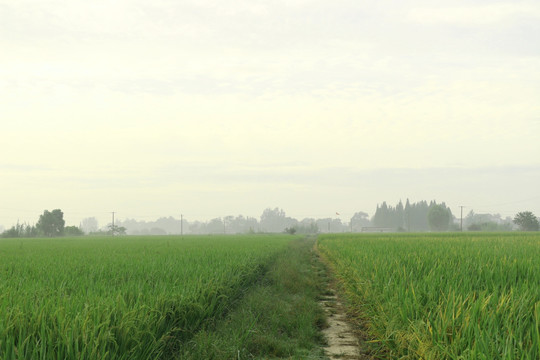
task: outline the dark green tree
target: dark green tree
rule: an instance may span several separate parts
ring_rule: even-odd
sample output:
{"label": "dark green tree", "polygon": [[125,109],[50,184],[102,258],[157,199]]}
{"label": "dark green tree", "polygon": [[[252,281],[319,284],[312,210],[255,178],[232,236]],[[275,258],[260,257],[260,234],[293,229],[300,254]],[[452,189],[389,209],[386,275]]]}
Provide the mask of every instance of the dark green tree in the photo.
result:
{"label": "dark green tree", "polygon": [[51,212],[47,210],[41,215],[37,224],[36,225],[37,230],[42,234],[46,236],[59,236],[63,235],[64,230],[65,222],[63,218],[63,213],[60,209],[56,209]]}
{"label": "dark green tree", "polygon": [[[437,204],[433,199],[430,203],[424,200],[416,203],[412,203],[407,199],[405,207],[401,201],[394,207],[389,205],[384,201],[381,206],[378,205],[375,213],[372,219],[373,226],[390,228],[395,230],[418,231],[426,231],[431,229],[428,219],[428,214],[430,209]],[[453,217],[449,208],[443,203],[439,204],[446,209],[452,219]]]}
{"label": "dark green tree", "polygon": [[107,233],[114,236],[117,235],[126,235],[126,231],[127,229],[125,227],[116,225],[109,224],[108,226],[109,230]]}
{"label": "dark green tree", "polygon": [[444,231],[448,230],[451,218],[451,214],[444,204],[431,204],[428,214],[428,222],[431,230],[438,231]]}
{"label": "dark green tree", "polygon": [[292,227],[290,228],[285,228],[284,232],[291,235],[294,235],[296,232],[297,231],[296,228]]}
{"label": "dark green tree", "polygon": [[28,225],[23,223],[24,224],[17,223],[17,224],[13,226],[9,229],[4,231],[0,236],[6,238],[17,238],[26,237],[28,238],[37,236],[37,230],[35,226]]}
{"label": "dark green tree", "polygon": [[84,235],[84,232],[79,227],[73,226],[66,226],[64,229],[64,235],[67,236],[80,236]]}
{"label": "dark green tree", "polygon": [[380,208],[378,204],[374,215],[372,221],[373,225],[377,227],[390,227],[391,225],[390,214],[392,212],[392,208],[390,206],[390,209],[384,200]]}
{"label": "dark green tree", "polygon": [[359,232],[361,231],[363,227],[367,227],[371,226],[371,224],[368,213],[359,211],[361,212],[357,212],[351,217],[350,222],[350,224],[352,224],[352,228],[351,226],[353,232]]}
{"label": "dark green tree", "polygon": [[528,211],[523,211],[525,212],[519,212],[519,213],[515,215],[513,222],[520,227],[521,230],[526,231],[538,231],[540,227],[540,225],[538,219],[532,212]]}

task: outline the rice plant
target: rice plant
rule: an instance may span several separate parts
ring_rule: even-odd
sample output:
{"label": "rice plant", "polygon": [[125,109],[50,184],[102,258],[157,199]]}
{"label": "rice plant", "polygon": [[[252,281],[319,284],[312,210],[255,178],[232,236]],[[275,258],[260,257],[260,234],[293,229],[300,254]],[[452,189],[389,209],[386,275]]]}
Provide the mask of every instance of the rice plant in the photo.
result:
{"label": "rice plant", "polygon": [[481,234],[461,233],[456,234],[383,234],[326,235],[319,238],[318,248],[331,264],[345,291],[351,310],[362,323],[371,338],[368,343],[380,358],[419,359],[540,359],[540,233],[513,233]]}
{"label": "rice plant", "polygon": [[3,240],[0,244],[0,359],[146,359],[169,358],[200,329],[224,315],[246,289],[257,280],[274,257],[285,249],[291,236],[201,236],[197,237],[155,237],[31,239]]}

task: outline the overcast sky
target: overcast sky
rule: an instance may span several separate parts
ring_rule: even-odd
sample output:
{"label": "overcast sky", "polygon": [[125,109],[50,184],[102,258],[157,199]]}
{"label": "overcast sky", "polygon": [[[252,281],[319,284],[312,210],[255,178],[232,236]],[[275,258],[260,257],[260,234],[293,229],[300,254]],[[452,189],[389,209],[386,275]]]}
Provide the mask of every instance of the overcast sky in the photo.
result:
{"label": "overcast sky", "polygon": [[259,217],[266,207],[281,207],[292,217],[331,217],[338,211],[345,222],[358,210],[372,215],[378,202],[444,200],[457,215],[461,204],[471,210],[513,216],[517,211],[530,210],[540,216],[540,4],[539,0],[513,1],[386,1],[338,0],[334,1],[178,0],[0,0],[0,224],[9,227],[19,220],[34,223],[44,209],[62,208],[68,225],[78,225],[82,218],[95,216],[103,227],[115,210],[119,219],[153,220],[163,215],[192,220],[242,214]]}

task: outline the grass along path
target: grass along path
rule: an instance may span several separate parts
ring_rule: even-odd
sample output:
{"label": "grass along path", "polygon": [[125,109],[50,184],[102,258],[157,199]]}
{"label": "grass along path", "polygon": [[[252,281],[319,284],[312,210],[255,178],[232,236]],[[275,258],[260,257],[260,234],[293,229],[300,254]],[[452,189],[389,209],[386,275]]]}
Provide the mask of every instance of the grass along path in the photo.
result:
{"label": "grass along path", "polygon": [[324,347],[325,353],[330,360],[370,360],[375,359],[366,351],[366,347],[362,344],[366,341],[366,334],[362,331],[362,327],[355,317],[355,315],[348,312],[348,307],[343,292],[343,288],[339,286],[339,282],[335,277],[331,270],[332,266],[318,250],[317,245],[314,246],[320,262],[326,267],[327,279],[325,285],[325,290],[320,300],[320,304],[327,316],[327,324],[323,331],[323,335],[327,341]]}
{"label": "grass along path", "polygon": [[278,258],[258,284],[252,288],[226,318],[211,325],[198,333],[179,352],[177,359],[327,359],[321,347],[326,343],[321,331],[326,325],[325,313],[319,304],[320,294],[324,292],[327,281],[325,269],[313,247],[315,238],[306,238],[292,241],[286,253]]}
{"label": "grass along path", "polygon": [[467,359],[540,360],[540,262],[540,237],[538,233],[466,233],[462,234],[442,233],[413,234],[337,234],[320,236],[317,245],[324,257],[330,262],[346,298],[347,305],[367,334],[366,348],[377,358],[388,359]]}
{"label": "grass along path", "polygon": [[0,243],[0,360],[64,359],[91,360],[127,359],[131,360],[170,359],[196,334],[210,323],[224,318],[267,271],[270,265],[286,251],[295,238],[288,235],[245,235],[239,236],[137,237],[99,238],[3,239]]}

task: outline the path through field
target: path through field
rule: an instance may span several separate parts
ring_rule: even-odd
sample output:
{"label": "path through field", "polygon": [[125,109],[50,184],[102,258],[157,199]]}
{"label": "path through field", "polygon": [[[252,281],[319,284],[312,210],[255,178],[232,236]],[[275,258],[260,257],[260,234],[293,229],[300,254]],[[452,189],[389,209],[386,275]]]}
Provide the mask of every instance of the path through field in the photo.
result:
{"label": "path through field", "polygon": [[[326,313],[327,317],[327,328],[323,329],[323,333],[327,341],[327,345],[324,348],[326,356],[332,360],[337,359],[360,360],[372,359],[362,349],[361,343],[359,339],[359,332],[355,330],[353,325],[347,315],[345,307],[337,294],[337,287],[334,279],[327,282],[327,290],[324,292],[325,296],[320,300],[320,304]],[[325,262],[319,253],[319,261]],[[318,252],[317,247],[314,249]]]}
{"label": "path through field", "polygon": [[321,300],[321,306],[324,308],[327,315],[328,323],[328,328],[324,329],[323,333],[327,340],[328,344],[325,348],[326,355],[331,359],[360,359],[359,344],[356,336],[351,325],[347,320],[347,316],[341,303],[336,295],[332,295],[326,297]]}

